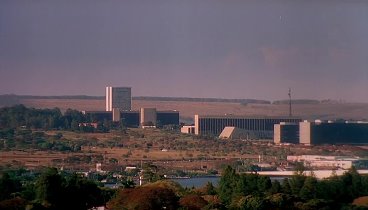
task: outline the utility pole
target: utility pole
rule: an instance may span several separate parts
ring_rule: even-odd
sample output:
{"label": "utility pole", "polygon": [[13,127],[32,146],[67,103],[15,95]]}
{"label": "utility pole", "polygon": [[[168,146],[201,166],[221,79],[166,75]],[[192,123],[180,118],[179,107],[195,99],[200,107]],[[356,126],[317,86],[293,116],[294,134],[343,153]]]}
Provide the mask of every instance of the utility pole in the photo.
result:
{"label": "utility pole", "polygon": [[292,105],[291,92],[291,88],[289,88],[288,97],[289,95],[289,117],[293,116],[292,115]]}

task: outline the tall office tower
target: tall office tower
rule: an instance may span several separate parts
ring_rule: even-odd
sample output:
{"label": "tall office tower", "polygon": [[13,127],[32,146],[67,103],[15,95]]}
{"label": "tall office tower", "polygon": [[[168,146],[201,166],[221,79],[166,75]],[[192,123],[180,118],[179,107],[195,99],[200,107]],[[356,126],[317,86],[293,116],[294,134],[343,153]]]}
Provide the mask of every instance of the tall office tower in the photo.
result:
{"label": "tall office tower", "polygon": [[129,87],[106,87],[106,111],[111,111],[115,108],[117,108],[121,111],[126,110],[131,110],[131,88]]}

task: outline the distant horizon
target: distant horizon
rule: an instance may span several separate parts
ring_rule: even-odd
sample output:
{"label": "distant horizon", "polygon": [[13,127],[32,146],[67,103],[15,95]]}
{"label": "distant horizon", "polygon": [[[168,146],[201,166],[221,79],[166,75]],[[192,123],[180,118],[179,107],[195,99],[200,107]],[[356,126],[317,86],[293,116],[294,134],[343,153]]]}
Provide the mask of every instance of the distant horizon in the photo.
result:
{"label": "distant horizon", "polygon": [[[237,98],[215,97],[198,97],[178,96],[174,96],[146,95],[132,95],[132,98],[146,97],[149,98],[168,98],[189,99],[213,99],[234,100],[251,100],[266,101],[270,102],[281,101],[287,101],[290,99],[286,98],[273,99],[255,98]],[[22,97],[79,97],[77,96],[84,97],[100,97],[104,99],[105,95],[96,95],[80,94],[76,94],[68,95],[70,94],[52,95],[48,95],[28,94],[24,94],[4,93],[0,93],[0,96],[12,95]],[[368,102],[360,101],[351,101],[340,99],[324,98],[326,99],[306,98],[292,98],[292,101],[301,101],[303,100],[320,101],[318,102],[327,101],[343,103],[368,103]]]}

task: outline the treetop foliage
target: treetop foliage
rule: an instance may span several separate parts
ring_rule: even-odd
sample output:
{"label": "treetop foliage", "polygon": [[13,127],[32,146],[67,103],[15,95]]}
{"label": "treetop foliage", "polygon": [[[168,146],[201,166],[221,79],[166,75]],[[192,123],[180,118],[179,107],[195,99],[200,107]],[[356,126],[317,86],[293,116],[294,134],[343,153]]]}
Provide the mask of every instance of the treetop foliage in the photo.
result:
{"label": "treetop foliage", "polygon": [[362,176],[353,168],[340,177],[335,176],[328,179],[318,180],[314,177],[310,177],[305,176],[301,173],[296,174],[290,178],[284,180],[281,185],[278,181],[271,182],[270,178],[265,176],[261,176],[257,174],[237,174],[231,167],[227,167],[224,171],[219,183],[218,192],[222,202],[230,209],[321,209],[352,209],[356,208],[350,205],[353,199],[361,196],[368,195],[368,176]]}
{"label": "treetop foliage", "polygon": [[[91,126],[80,126],[79,123],[90,123],[95,121],[92,116],[86,116],[80,111],[71,109],[67,109],[63,115],[59,108],[47,109],[38,109],[25,107],[25,106],[21,104],[10,107],[6,107],[0,108],[0,129],[12,129],[21,128],[36,129],[40,129],[49,130],[47,129],[82,131],[89,132],[93,132],[95,129]],[[111,125],[106,122],[98,122],[97,131],[104,132],[108,130]]]}
{"label": "treetop foliage", "polygon": [[56,168],[48,168],[33,180],[18,180],[19,176],[13,175],[13,177],[6,172],[1,175],[0,182],[0,209],[25,209],[25,208],[33,210],[40,209],[58,210],[69,209],[87,210],[93,207],[104,205],[112,196],[111,192],[100,188],[93,182],[75,174],[70,174],[60,173]]}

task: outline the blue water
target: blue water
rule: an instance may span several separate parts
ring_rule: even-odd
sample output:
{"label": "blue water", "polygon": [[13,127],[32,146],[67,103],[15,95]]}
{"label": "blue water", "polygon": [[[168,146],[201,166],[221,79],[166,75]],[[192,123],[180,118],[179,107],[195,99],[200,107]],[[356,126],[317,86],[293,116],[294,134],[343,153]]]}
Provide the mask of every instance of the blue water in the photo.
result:
{"label": "blue water", "polygon": [[169,179],[178,183],[183,187],[191,188],[192,187],[196,187],[196,188],[205,186],[208,182],[210,182],[215,186],[217,186],[220,179],[220,177],[215,177],[217,176],[213,177],[196,177],[192,178],[174,179],[176,178]]}

